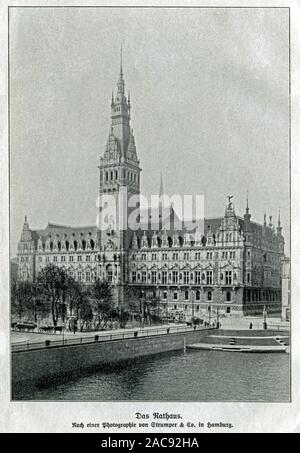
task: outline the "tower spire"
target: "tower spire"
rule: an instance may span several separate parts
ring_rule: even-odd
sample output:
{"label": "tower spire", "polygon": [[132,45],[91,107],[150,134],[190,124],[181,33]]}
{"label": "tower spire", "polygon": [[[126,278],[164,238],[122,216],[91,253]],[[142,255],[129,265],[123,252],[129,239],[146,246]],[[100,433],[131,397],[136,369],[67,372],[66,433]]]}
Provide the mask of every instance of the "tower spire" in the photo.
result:
{"label": "tower spire", "polygon": [[122,47],[122,43],[121,42],[120,53],[120,78],[122,78],[123,74],[123,63],[122,59],[123,55],[122,56],[123,51]]}
{"label": "tower spire", "polygon": [[246,208],[244,216],[245,224],[245,229],[246,231],[250,231],[250,224],[251,214],[249,212],[249,205],[248,194],[248,190],[247,188],[246,203]]}
{"label": "tower spire", "polygon": [[123,78],[123,50],[122,45],[121,43],[120,54],[120,68],[119,79],[117,83],[118,90],[118,94],[121,96],[124,96],[125,90],[125,84]]}
{"label": "tower spire", "polygon": [[160,185],[159,192],[159,196],[160,200],[162,198],[164,194],[163,185],[163,175],[161,170],[160,177]]}

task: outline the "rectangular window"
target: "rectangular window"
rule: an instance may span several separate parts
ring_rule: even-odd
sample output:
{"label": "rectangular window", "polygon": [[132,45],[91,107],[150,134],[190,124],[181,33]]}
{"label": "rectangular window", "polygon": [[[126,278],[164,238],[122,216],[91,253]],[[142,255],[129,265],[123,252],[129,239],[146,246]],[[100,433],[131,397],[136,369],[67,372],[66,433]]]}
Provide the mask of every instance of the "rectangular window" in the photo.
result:
{"label": "rectangular window", "polygon": [[163,253],[162,256],[162,260],[166,261],[167,259],[167,253]]}
{"label": "rectangular window", "polygon": [[195,271],[195,284],[201,284],[201,271]]}
{"label": "rectangular window", "polygon": [[151,274],[151,279],[153,284],[156,284],[157,282],[157,273],[156,271],[152,271]]}
{"label": "rectangular window", "polygon": [[189,260],[189,253],[188,252],[184,252],[184,258],[185,260]]}
{"label": "rectangular window", "polygon": [[142,271],[142,283],[146,283],[147,279],[147,275],[146,271]]}
{"label": "rectangular window", "polygon": [[152,255],[152,259],[154,262],[157,258],[157,256],[154,252]]}
{"label": "rectangular window", "polygon": [[141,257],[142,261],[146,261],[146,254],[142,254]]}
{"label": "rectangular window", "polygon": [[61,261],[64,262],[65,262],[65,256],[61,256]]}
{"label": "rectangular window", "polygon": [[90,255],[86,255],[86,262],[90,262]]}
{"label": "rectangular window", "polygon": [[174,284],[177,284],[178,282],[178,271],[173,271],[173,279],[172,279]]}
{"label": "rectangular window", "polygon": [[232,283],[232,271],[226,271],[225,274],[225,284],[227,285],[231,285]]}
{"label": "rectangular window", "polygon": [[[174,300],[178,300],[178,293],[175,291],[173,294],[173,298]],[[174,306],[177,307],[175,309],[178,307]]]}
{"label": "rectangular window", "polygon": [[163,294],[163,299],[166,300],[167,298],[167,291],[164,291]]}
{"label": "rectangular window", "polygon": [[212,271],[207,271],[207,284],[211,285],[212,283]]}
{"label": "rectangular window", "polygon": [[133,271],[132,274],[132,282],[135,283],[136,283],[136,271]]}
{"label": "rectangular window", "polygon": [[90,272],[86,272],[86,281],[89,282],[90,282]]}
{"label": "rectangular window", "polygon": [[80,272],[78,272],[77,276],[78,274],[78,280],[81,281],[82,279],[82,273]]}
{"label": "rectangular window", "polygon": [[54,262],[57,262],[57,256],[54,256],[53,259]]}
{"label": "rectangular window", "polygon": [[74,258],[71,254],[69,257],[69,261],[72,262],[73,262]]}
{"label": "rectangular window", "polygon": [[178,258],[178,254],[179,253],[175,252],[173,254],[173,260],[177,260]]}
{"label": "rectangular window", "polygon": [[190,275],[189,271],[184,271],[184,284],[189,284],[190,279]]}
{"label": "rectangular window", "polygon": [[82,256],[80,255],[79,254],[77,258],[78,262],[81,262],[82,260]]}
{"label": "rectangular window", "polygon": [[167,284],[167,271],[163,271],[162,274],[162,284]]}

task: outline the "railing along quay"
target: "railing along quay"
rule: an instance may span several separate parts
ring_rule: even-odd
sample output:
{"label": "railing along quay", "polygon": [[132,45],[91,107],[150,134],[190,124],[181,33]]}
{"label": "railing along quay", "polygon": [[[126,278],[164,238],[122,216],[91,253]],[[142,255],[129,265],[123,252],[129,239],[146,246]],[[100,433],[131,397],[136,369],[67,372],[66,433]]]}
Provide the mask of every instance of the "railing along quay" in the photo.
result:
{"label": "railing along quay", "polygon": [[195,326],[193,327],[180,326],[176,327],[169,327],[152,329],[118,332],[120,333],[95,334],[90,336],[72,337],[64,337],[57,340],[47,339],[42,342],[34,342],[18,343],[12,344],[12,352],[21,352],[38,349],[46,349],[54,347],[69,346],[81,344],[96,343],[118,340],[138,338],[151,336],[166,335],[173,333],[179,333],[213,329],[215,327],[201,327]]}

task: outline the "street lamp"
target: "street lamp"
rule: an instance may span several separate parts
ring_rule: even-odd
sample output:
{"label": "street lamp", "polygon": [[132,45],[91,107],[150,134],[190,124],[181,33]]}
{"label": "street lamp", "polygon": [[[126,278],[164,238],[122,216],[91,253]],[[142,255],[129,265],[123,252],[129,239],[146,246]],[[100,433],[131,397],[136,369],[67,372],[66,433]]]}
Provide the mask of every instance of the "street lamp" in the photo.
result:
{"label": "street lamp", "polygon": [[209,313],[209,327],[211,323],[211,299],[209,299],[209,307],[208,305]]}
{"label": "street lamp", "polygon": [[194,292],[190,291],[192,299],[192,320],[194,323]]}
{"label": "street lamp", "polygon": [[141,320],[142,328],[144,328],[144,295],[145,293],[142,289],[141,294],[141,298],[142,306],[141,304],[142,312],[142,318]]}
{"label": "street lamp", "polygon": [[219,317],[219,306],[217,306],[217,328],[218,330],[220,326]]}

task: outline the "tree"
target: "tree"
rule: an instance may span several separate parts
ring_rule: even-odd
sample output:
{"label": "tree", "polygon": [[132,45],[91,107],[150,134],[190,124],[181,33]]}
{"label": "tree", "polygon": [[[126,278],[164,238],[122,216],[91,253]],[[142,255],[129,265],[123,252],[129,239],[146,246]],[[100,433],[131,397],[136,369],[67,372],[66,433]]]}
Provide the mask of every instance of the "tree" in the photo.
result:
{"label": "tree", "polygon": [[93,313],[92,308],[90,301],[90,291],[79,282],[75,281],[74,279],[70,278],[68,282],[68,289],[69,307],[70,313],[74,313],[79,322],[79,327],[80,331],[82,331],[86,323],[92,321],[93,317]]}
{"label": "tree", "polygon": [[92,294],[94,298],[95,302],[95,307],[98,317],[98,324],[100,324],[100,320],[102,320],[105,328],[107,323],[113,314],[114,310],[112,299],[112,294],[111,285],[106,281],[102,281],[98,278],[94,283],[92,290]]}
{"label": "tree", "polygon": [[151,323],[151,320],[158,320],[159,318],[159,303],[160,301],[156,294],[152,291],[147,291],[149,290],[145,289],[141,291],[141,310],[143,314],[144,312],[144,319],[146,319],[148,323]]}
{"label": "tree", "polygon": [[[24,315],[29,313],[27,312],[36,313],[36,300],[35,300],[37,293],[37,289],[35,283],[28,281],[18,281],[14,280],[12,283],[11,292],[11,296],[12,312],[17,314],[20,321]],[[36,317],[34,319],[36,322]]]}
{"label": "tree", "polygon": [[56,326],[58,321],[59,316],[62,311],[61,305],[65,305],[67,291],[70,277],[67,274],[65,270],[58,267],[52,264],[48,264],[45,268],[42,269],[38,277],[37,282],[40,289],[42,293],[46,298],[49,302],[51,307],[51,313],[54,327]]}

